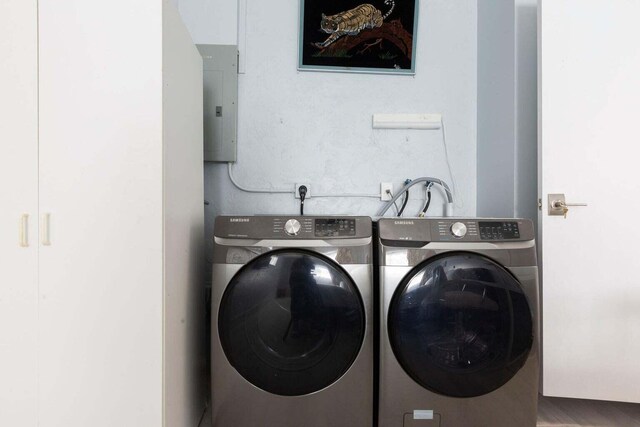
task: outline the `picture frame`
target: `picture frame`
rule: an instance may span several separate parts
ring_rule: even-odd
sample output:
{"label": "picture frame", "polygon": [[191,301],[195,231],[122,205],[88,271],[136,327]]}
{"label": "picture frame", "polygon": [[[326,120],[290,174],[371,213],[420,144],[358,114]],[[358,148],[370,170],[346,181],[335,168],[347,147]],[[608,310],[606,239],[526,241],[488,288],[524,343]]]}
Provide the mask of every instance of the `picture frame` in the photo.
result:
{"label": "picture frame", "polygon": [[298,71],[310,71],[415,75],[417,33],[419,0],[300,0],[299,12]]}

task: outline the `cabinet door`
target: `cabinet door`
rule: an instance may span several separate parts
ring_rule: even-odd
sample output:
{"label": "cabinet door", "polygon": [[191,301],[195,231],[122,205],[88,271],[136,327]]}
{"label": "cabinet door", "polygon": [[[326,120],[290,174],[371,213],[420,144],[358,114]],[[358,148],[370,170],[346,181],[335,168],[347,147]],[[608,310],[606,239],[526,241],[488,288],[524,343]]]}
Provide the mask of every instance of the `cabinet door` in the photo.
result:
{"label": "cabinet door", "polygon": [[40,311],[41,363],[39,409],[41,413],[41,426],[137,426],[154,427],[162,425],[162,301],[163,281],[162,258],[162,155],[161,2],[154,0],[133,1],[39,0],[40,60],[40,208],[42,214],[50,214],[49,235],[50,245],[40,248]]}
{"label": "cabinet door", "polygon": [[37,366],[37,189],[38,183],[37,159],[38,155],[37,112],[37,2],[33,0],[3,0],[0,4],[0,27],[2,34],[0,40],[0,132],[0,426],[36,426]]}

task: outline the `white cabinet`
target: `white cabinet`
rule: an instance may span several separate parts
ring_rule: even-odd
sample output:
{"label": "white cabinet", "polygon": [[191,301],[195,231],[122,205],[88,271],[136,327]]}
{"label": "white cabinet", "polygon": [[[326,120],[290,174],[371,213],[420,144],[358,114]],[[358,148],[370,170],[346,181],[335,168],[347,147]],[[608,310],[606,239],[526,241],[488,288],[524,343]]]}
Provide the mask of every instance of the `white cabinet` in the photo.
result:
{"label": "white cabinet", "polygon": [[[2,183],[0,219],[2,267],[0,274],[0,378],[0,425],[39,426],[196,426],[205,404],[205,309],[202,289],[203,249],[202,61],[175,9],[165,0],[90,2],[83,0],[13,0],[2,3],[0,15],[3,31],[0,74],[2,118],[0,155]],[[28,214],[28,247],[20,246],[22,214]]]}
{"label": "white cabinet", "polygon": [[35,426],[37,420],[35,410],[37,391],[37,340],[38,238],[37,234],[38,180],[37,160],[38,156],[37,65],[37,5],[35,0],[3,0],[0,4],[0,225],[0,426]]}

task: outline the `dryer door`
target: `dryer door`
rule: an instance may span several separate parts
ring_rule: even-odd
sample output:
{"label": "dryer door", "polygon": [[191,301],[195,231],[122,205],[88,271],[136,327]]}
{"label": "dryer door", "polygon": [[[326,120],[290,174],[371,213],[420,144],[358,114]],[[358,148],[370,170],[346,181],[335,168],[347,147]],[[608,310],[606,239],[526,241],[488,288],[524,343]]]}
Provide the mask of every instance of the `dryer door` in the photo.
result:
{"label": "dryer door", "polygon": [[302,395],[321,390],[338,380],[352,365],[363,343],[365,328],[365,312],[361,297],[354,283],[342,268],[331,260],[313,252],[298,250],[283,250],[266,253],[252,260],[237,273],[225,290],[219,310],[218,331],[224,352],[232,366],[250,383],[270,393],[289,396]]}
{"label": "dryer door", "polygon": [[497,389],[511,379],[525,363],[533,342],[532,312],[519,282],[505,269],[492,260],[476,254],[458,252],[440,255],[426,261],[411,271],[395,291],[388,312],[388,331],[391,346],[397,359],[408,375],[424,387],[439,394],[457,397],[470,397],[483,395]]}

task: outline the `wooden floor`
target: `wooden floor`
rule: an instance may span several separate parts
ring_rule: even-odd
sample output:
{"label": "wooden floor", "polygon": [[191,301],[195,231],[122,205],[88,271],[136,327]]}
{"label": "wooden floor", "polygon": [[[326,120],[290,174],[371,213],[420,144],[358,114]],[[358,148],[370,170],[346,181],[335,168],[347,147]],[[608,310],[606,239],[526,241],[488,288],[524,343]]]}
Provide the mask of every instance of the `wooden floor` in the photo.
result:
{"label": "wooden floor", "polygon": [[537,426],[570,427],[640,427],[640,404],[635,404],[572,399],[540,397],[539,403]]}
{"label": "wooden floor", "polygon": [[[614,402],[607,402],[558,398],[546,398],[541,397],[539,401],[538,418],[537,427],[640,427],[640,404],[633,404]],[[206,414],[199,427],[211,427],[210,415]]]}

